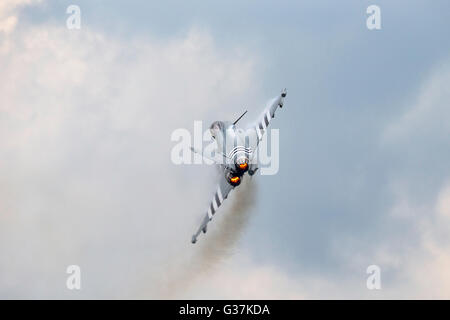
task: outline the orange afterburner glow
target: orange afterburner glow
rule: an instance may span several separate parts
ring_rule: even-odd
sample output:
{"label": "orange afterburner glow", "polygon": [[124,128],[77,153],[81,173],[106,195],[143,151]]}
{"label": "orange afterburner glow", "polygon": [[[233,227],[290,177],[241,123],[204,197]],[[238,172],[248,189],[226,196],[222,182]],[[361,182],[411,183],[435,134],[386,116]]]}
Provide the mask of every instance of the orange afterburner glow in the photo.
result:
{"label": "orange afterburner glow", "polygon": [[245,162],[240,164],[239,163],[239,168],[242,170],[247,170],[248,166],[249,165]]}
{"label": "orange afterburner glow", "polygon": [[230,178],[230,180],[231,184],[236,185],[238,185],[240,182],[240,177],[238,176],[234,176]]}

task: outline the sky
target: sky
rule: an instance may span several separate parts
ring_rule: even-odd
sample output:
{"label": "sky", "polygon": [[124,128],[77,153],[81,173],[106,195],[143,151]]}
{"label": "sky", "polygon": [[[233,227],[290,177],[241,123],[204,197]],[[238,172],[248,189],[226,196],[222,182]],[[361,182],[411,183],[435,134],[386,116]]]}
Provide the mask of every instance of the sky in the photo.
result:
{"label": "sky", "polygon": [[[447,0],[425,1],[245,1],[94,1],[2,0],[0,10],[0,298],[89,299],[103,298],[270,299],[450,299],[450,190],[450,41],[450,5]],[[280,132],[280,171],[275,175],[257,177],[234,191],[196,246],[189,242],[215,190],[215,169],[209,166],[172,164],[170,156],[174,143],[170,133],[179,128],[193,129],[194,121],[202,119],[205,128],[215,120],[234,120],[245,108],[250,111],[241,121],[254,120],[269,99],[275,97],[283,87],[288,89],[285,105],[270,124]],[[366,7],[374,4],[381,8],[381,30],[368,30]],[[81,266],[81,291],[66,288],[68,265]],[[66,8],[73,3],[81,8],[81,29],[68,29]],[[368,265],[380,267],[381,290],[369,290],[366,285]]]}

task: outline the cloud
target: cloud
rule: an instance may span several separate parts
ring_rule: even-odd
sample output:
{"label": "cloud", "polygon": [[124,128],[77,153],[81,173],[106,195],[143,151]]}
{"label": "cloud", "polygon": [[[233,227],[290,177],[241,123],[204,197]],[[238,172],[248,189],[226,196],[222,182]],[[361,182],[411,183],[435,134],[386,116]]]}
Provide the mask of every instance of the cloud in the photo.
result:
{"label": "cloud", "polygon": [[450,185],[448,185],[443,188],[438,197],[437,203],[436,210],[439,215],[444,218],[450,218]]}
{"label": "cloud", "polygon": [[[367,82],[350,94],[345,90],[356,76],[336,87],[335,68],[320,69],[324,81],[317,81],[317,69],[299,77],[298,70],[309,71],[295,59],[308,46],[308,65],[324,64],[315,44],[282,50],[284,41],[296,35],[261,27],[268,36],[263,38],[265,54],[274,59],[261,68],[259,53],[239,44],[232,46],[219,43],[208,31],[193,27],[187,32],[162,39],[144,33],[123,39],[83,24],[80,30],[67,30],[65,23],[33,25],[20,16],[20,8],[33,1],[0,1],[0,58],[3,64],[0,79],[0,160],[0,296],[10,298],[159,298],[176,271],[193,256],[190,237],[202,216],[214,189],[209,168],[173,166],[170,162],[170,132],[179,127],[191,128],[194,119],[234,119],[242,108],[267,97],[261,90],[261,70],[270,73],[272,84],[280,77],[291,80],[292,103],[291,116],[298,109],[298,119],[308,119],[303,124],[304,132],[319,132],[328,111],[337,110],[331,89],[359,101],[366,101]],[[302,206],[295,201],[283,203],[297,219],[290,215],[286,220],[297,229],[296,221],[310,229],[304,247],[281,232],[283,251],[294,257],[294,265],[267,251],[267,259],[259,259],[249,249],[240,247],[230,260],[226,259],[211,272],[202,272],[173,296],[183,298],[409,298],[448,297],[450,285],[445,271],[449,263],[448,215],[449,197],[448,109],[449,93],[447,84],[450,77],[448,63],[442,63],[433,70],[419,91],[399,114],[390,121],[380,135],[380,148],[370,155],[384,164],[374,166],[380,185],[359,176],[357,192],[351,195],[332,180],[347,179],[337,148],[349,154],[348,163],[361,161],[370,170],[373,163],[354,156],[356,141],[342,144],[346,132],[338,118],[331,122],[336,125],[336,157],[325,163],[319,160],[329,158],[330,150],[323,154],[315,152],[330,145],[329,127],[325,125],[322,136],[311,138],[311,168],[300,170],[305,186],[283,184],[285,199],[298,199],[299,190],[307,195],[303,199],[310,216],[298,212]],[[328,225],[321,229],[327,211],[341,213],[353,210],[355,204],[360,209],[372,204],[379,219],[366,220],[349,215],[328,220]],[[82,272],[82,292],[72,292],[65,289],[66,266],[80,264]],[[382,271],[382,290],[378,292],[366,290],[366,266],[379,264]],[[331,97],[332,109],[325,104],[310,115],[304,105],[321,103]],[[385,50],[393,67],[408,66],[408,59],[392,59],[391,50]],[[359,121],[351,107],[344,124]],[[306,200],[328,204],[321,213]],[[284,163],[298,169],[298,159],[295,155]],[[373,202],[367,201],[373,188],[381,192]],[[366,65],[367,55],[348,60]],[[290,126],[293,138],[299,135],[295,120]],[[212,236],[221,221],[212,224],[207,236]],[[346,70],[360,70],[353,64],[343,64]],[[334,232],[344,225],[352,232]],[[373,77],[373,85],[388,83]],[[313,214],[318,229],[310,228]],[[296,178],[297,170],[291,170],[288,178]],[[285,35],[270,38],[272,32]],[[335,63],[342,65],[338,53]],[[345,44],[359,47],[360,42]],[[260,235],[268,230],[257,228]],[[310,241],[310,233],[317,237]],[[281,59],[286,67],[280,68]]]}
{"label": "cloud", "polygon": [[[409,246],[395,247],[387,242],[396,240],[391,239],[379,246],[374,256],[374,261],[378,261],[389,272],[395,273],[396,277],[391,277],[386,283],[384,295],[388,298],[438,299],[448,299],[450,295],[450,278],[447,271],[450,261],[450,220],[448,205],[450,201],[450,182],[447,182],[438,193],[433,201],[427,205],[416,206],[414,199],[402,197],[398,200],[402,205],[395,204],[391,212],[393,217],[404,220],[406,225],[410,225],[410,219],[414,219],[415,230],[414,235],[416,239]],[[402,210],[408,212],[399,215]]]}
{"label": "cloud", "polygon": [[[448,299],[450,295],[450,283],[447,271],[450,263],[450,174],[446,167],[450,160],[450,154],[437,146],[448,145],[448,133],[450,124],[447,120],[449,93],[446,85],[450,76],[448,64],[444,62],[436,67],[424,82],[420,91],[415,98],[398,117],[388,122],[380,133],[380,146],[378,155],[382,161],[392,161],[381,173],[386,181],[380,186],[386,198],[387,211],[373,212],[379,216],[380,224],[370,220],[364,230],[370,230],[369,234],[351,233],[345,235],[331,234],[331,243],[326,255],[334,257],[333,263],[325,268],[310,269],[300,262],[294,268],[278,263],[267,264],[244,259],[235,263],[244,266],[237,271],[227,267],[216,277],[224,282],[213,279],[211,285],[203,285],[205,293],[209,287],[211,297],[230,298],[235,294],[242,298],[261,297],[323,299],[427,299],[431,298]],[[380,266],[382,287],[379,291],[366,289],[366,268],[373,264]],[[295,255],[295,245],[291,251]],[[254,287],[258,293],[250,291]]]}
{"label": "cloud", "polygon": [[17,24],[18,20],[17,13],[20,8],[28,5],[40,3],[42,0],[5,0],[0,3],[0,35],[3,31],[3,33],[8,34],[12,32],[15,28]]}
{"label": "cloud", "polygon": [[303,299],[308,296],[297,279],[289,275],[283,270],[271,265],[259,265],[254,262],[244,258],[240,257],[235,263],[231,264],[227,263],[206,278],[196,282],[194,288],[189,288],[186,292],[182,292],[177,298],[206,299]]}
{"label": "cloud", "polygon": [[415,102],[411,107],[407,107],[406,112],[398,119],[389,124],[384,133],[383,138],[387,143],[394,143],[403,142],[407,140],[424,137],[435,139],[439,139],[442,137],[447,137],[450,133],[450,126],[447,120],[450,116],[450,110],[447,105],[450,98],[450,91],[447,85],[450,80],[450,61],[444,61],[436,66],[420,89]]}
{"label": "cloud", "polygon": [[394,200],[385,221],[402,229],[396,231],[375,247],[372,261],[378,261],[389,276],[383,295],[388,298],[441,298],[448,299],[450,295],[450,280],[446,271],[450,264],[450,209],[450,174],[447,165],[450,160],[450,155],[444,147],[448,142],[450,128],[448,104],[450,100],[450,93],[447,84],[450,79],[450,64],[446,60],[435,67],[424,82],[414,102],[397,118],[387,125],[381,135],[382,151],[393,155],[393,167],[389,173],[389,180],[387,187]]}
{"label": "cloud", "polygon": [[[0,145],[0,256],[0,296],[6,298],[97,298],[132,297],[137,285],[148,288],[147,298],[158,297],[157,287],[161,272],[172,259],[192,250],[190,239],[214,189],[210,169],[174,166],[170,161],[170,132],[179,127],[191,128],[194,120],[209,117],[211,111],[220,110],[221,116],[234,116],[241,102],[252,98],[259,89],[255,66],[258,56],[241,47],[219,49],[208,32],[194,27],[188,32],[165,40],[149,37],[139,37],[119,40],[87,28],[68,30],[62,22],[61,26],[49,24],[31,26],[0,38],[0,58],[3,65],[0,77],[0,93],[2,97],[0,124],[1,138]],[[71,264],[80,265],[82,272],[82,292],[72,292],[65,288],[66,267]],[[2,7],[2,12],[10,12],[19,2]]]}

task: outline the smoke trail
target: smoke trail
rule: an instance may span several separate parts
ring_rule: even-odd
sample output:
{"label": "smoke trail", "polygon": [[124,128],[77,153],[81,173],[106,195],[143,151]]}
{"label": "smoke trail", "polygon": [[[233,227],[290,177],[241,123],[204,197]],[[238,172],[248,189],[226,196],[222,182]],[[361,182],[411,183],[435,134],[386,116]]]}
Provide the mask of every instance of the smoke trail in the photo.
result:
{"label": "smoke trail", "polygon": [[213,268],[220,260],[225,258],[231,254],[241,235],[247,226],[250,217],[251,207],[254,203],[256,198],[256,184],[250,177],[243,182],[241,187],[233,191],[234,195],[230,208],[223,213],[223,218],[217,226],[217,229],[208,236],[208,238],[204,237],[202,245],[196,258],[204,268]]}
{"label": "smoke trail", "polygon": [[216,224],[215,228],[210,228],[207,234],[199,238],[194,254],[188,257],[186,261],[177,267],[178,272],[170,273],[166,284],[162,288],[161,293],[164,298],[173,298],[190,287],[198,278],[206,276],[222,261],[231,255],[240,237],[247,226],[251,213],[251,206],[255,203],[257,191],[256,188],[256,182],[249,177],[243,180],[241,186],[232,191],[227,201],[230,201],[230,206],[223,208],[222,212],[217,213],[223,215],[220,219],[216,219]]}

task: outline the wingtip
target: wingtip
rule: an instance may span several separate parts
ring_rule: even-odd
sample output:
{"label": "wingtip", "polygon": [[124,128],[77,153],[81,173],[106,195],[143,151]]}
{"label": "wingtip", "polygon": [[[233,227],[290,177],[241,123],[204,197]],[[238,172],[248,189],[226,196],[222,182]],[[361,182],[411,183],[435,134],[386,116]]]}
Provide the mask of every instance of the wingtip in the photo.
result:
{"label": "wingtip", "polygon": [[196,235],[192,236],[191,242],[193,243],[191,244],[195,244],[197,240],[195,236]]}

